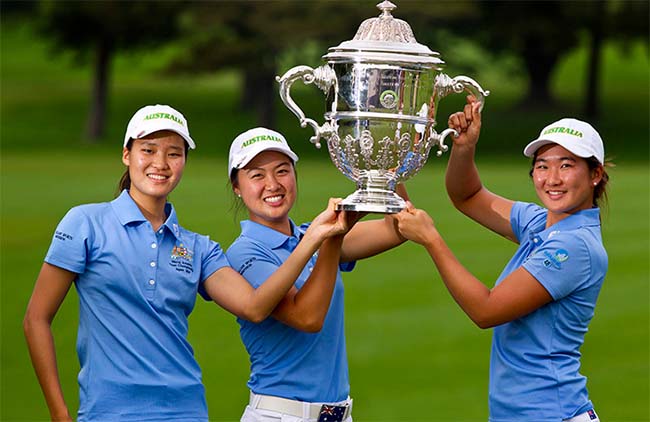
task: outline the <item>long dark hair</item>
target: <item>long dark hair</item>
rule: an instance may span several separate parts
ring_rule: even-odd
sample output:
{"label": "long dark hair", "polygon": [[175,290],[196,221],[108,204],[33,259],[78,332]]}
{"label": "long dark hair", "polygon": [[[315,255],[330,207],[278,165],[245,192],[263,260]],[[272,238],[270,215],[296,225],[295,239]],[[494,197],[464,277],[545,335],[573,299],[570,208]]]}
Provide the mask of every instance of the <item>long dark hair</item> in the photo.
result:
{"label": "long dark hair", "polygon": [[227,184],[226,188],[229,189],[232,195],[232,200],[230,209],[233,213],[233,219],[235,223],[240,220],[238,217],[240,213],[245,207],[244,203],[240,196],[235,193],[234,188],[238,186],[238,177],[239,169],[233,169],[230,174],[229,180]]}
{"label": "long dark hair", "polygon": [[601,208],[608,207],[608,190],[609,176],[605,168],[611,168],[615,165],[608,159],[606,159],[604,164],[602,164],[593,156],[586,159],[590,172],[601,166],[603,167],[601,180],[599,182],[594,188],[593,201],[593,206]]}
{"label": "long dark hair", "polygon": [[[120,179],[118,183],[117,189],[115,193],[115,197],[118,197],[122,191],[130,189],[131,184],[131,180],[129,172],[130,169],[127,165],[127,167]],[[188,158],[189,150],[189,145],[186,140],[184,143],[185,149],[185,160],[189,159]],[[126,145],[126,150],[131,151],[133,144],[133,138],[130,138]]]}

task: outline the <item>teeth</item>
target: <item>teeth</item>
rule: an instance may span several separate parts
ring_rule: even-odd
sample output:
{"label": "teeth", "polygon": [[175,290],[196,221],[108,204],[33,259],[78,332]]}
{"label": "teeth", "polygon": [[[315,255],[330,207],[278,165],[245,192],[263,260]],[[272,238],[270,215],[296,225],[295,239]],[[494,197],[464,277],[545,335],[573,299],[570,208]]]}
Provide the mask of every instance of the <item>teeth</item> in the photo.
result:
{"label": "teeth", "polygon": [[146,175],[150,178],[157,180],[164,180],[168,178],[167,176],[152,174],[151,174]]}
{"label": "teeth", "polygon": [[272,197],[268,197],[264,199],[265,202],[276,203],[274,202],[279,202],[282,198],[282,196],[274,196]]}

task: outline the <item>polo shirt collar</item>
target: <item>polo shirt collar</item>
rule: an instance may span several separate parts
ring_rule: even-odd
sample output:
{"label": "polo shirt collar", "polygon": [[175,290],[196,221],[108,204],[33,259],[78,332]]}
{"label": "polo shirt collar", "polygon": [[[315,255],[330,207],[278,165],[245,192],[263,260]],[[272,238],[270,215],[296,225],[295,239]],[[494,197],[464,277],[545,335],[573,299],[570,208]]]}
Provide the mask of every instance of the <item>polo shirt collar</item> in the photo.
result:
{"label": "polo shirt collar", "polygon": [[[125,226],[130,223],[141,223],[147,221],[135,202],[131,197],[125,188],[118,197],[111,202],[112,207],[117,216],[120,223]],[[168,217],[162,227],[167,227],[172,234],[178,239],[180,240],[180,228],[175,210],[171,203],[166,203],[165,208],[165,212]]]}
{"label": "polo shirt collar", "polygon": [[173,206],[171,203],[166,203],[165,207],[165,211],[168,217],[163,226],[167,227],[170,232],[180,241],[181,240],[180,227],[178,220],[177,215]]}
{"label": "polo shirt collar", "polygon": [[596,207],[577,212],[561,220],[548,228],[542,226],[542,230],[538,232],[531,231],[529,234],[530,238],[534,240],[537,236],[543,240],[549,238],[552,234],[556,234],[560,232],[575,230],[584,227],[600,226],[600,209]]}
{"label": "polo shirt collar", "polygon": [[297,240],[301,239],[304,233],[289,219],[292,235],[288,236],[276,230],[261,224],[248,220],[244,220],[240,222],[242,235],[256,240],[273,249],[280,247],[291,238],[295,238]]}
{"label": "polo shirt collar", "polygon": [[600,210],[597,208],[591,208],[579,211],[549,227],[549,230],[560,230],[565,231],[572,230],[587,226],[596,226],[600,225]]}

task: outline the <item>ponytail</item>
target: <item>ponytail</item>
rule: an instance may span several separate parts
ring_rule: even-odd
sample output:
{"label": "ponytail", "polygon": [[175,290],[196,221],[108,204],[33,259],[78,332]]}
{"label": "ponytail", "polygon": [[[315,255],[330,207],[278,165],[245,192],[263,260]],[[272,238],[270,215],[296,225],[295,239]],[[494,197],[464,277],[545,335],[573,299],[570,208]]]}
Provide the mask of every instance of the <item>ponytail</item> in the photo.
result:
{"label": "ponytail", "polygon": [[601,180],[599,182],[594,188],[593,201],[593,206],[596,206],[602,209],[608,205],[608,188],[609,176],[605,168],[611,168],[615,165],[609,160],[605,160],[605,164],[601,164],[595,157],[591,157],[587,159],[587,163],[590,170],[593,170],[601,166],[603,167]]}
{"label": "ponytail", "polygon": [[118,184],[117,190],[115,194],[116,197],[120,195],[122,191],[126,189],[130,189],[131,181],[129,172],[129,168],[127,168],[121,178]]}

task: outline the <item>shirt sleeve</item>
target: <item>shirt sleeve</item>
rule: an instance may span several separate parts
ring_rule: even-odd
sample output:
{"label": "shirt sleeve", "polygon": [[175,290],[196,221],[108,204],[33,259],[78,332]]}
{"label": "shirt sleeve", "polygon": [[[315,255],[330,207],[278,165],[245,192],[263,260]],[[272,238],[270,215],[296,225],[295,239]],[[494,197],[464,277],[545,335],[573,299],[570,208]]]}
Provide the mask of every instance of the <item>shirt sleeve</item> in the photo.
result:
{"label": "shirt sleeve", "polygon": [[90,219],[79,206],[70,210],[60,222],[55,231],[48,251],[44,261],[50,264],[75,273],[80,274],[85,272],[88,255],[89,246],[92,242],[93,235],[92,226]]}
{"label": "shirt sleeve", "polygon": [[515,202],[512,208],[510,217],[511,227],[519,243],[521,243],[521,239],[530,231],[532,227],[536,227],[545,221],[546,210],[538,205],[533,203]]}
{"label": "shirt sleeve", "polygon": [[200,282],[198,288],[198,292],[205,300],[210,301],[212,300],[205,288],[205,280],[221,268],[231,266],[219,243],[213,241],[208,239],[208,243],[207,252],[201,263],[201,273]]}
{"label": "shirt sleeve", "polygon": [[255,289],[263,284],[269,276],[275,272],[282,264],[280,260],[277,256],[266,251],[261,246],[246,242],[240,241],[235,243],[227,250],[227,255],[234,269],[240,273]]}
{"label": "shirt sleeve", "polygon": [[522,266],[540,282],[554,299],[558,300],[588,285],[591,279],[592,268],[590,252],[586,244],[576,232],[570,232],[557,235],[543,243]]}

